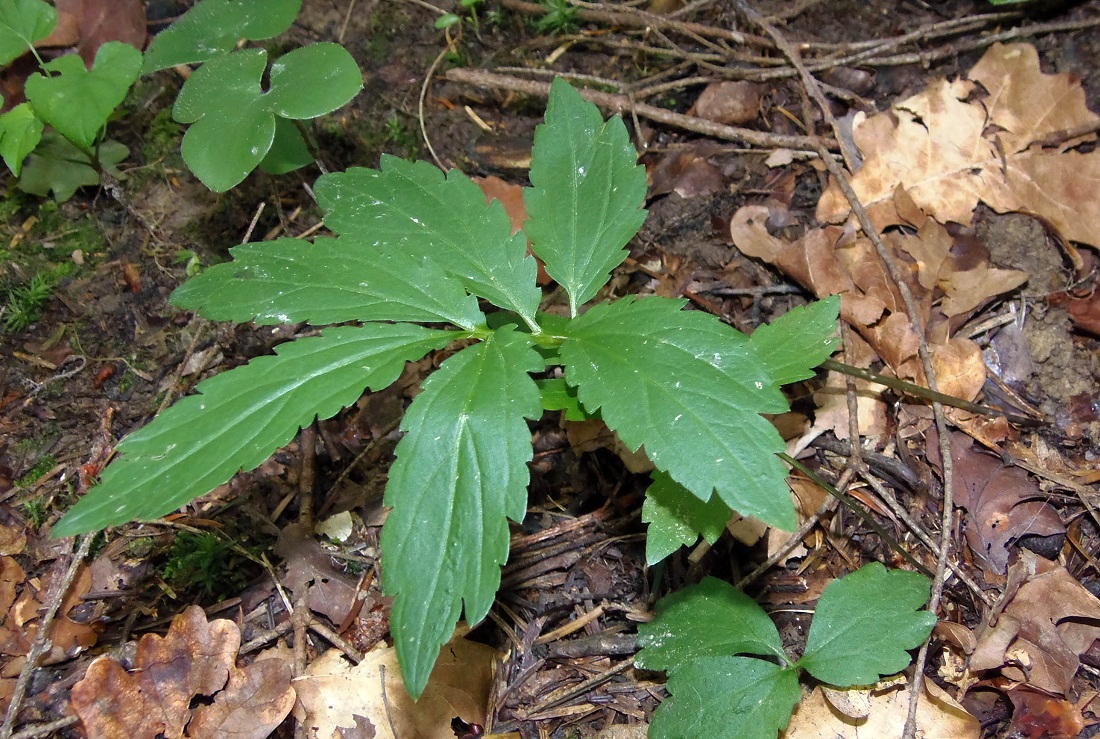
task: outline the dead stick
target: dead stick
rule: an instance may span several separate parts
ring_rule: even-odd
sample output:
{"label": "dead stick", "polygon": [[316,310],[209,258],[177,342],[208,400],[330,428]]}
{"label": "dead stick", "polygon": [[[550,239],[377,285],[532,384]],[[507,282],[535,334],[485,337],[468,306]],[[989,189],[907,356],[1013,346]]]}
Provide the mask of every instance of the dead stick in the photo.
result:
{"label": "dead stick", "polygon": [[[629,97],[587,89],[580,89],[581,95],[591,102],[614,113],[632,112],[643,118],[714,138],[732,141],[765,148],[783,148],[807,150],[816,150],[821,147],[834,151],[839,146],[834,139],[812,136],[782,135],[723,125],[703,119],[632,101]],[[462,68],[448,70],[445,77],[452,81],[496,89],[512,91],[545,98],[549,96],[550,83],[522,79],[485,71]]]}

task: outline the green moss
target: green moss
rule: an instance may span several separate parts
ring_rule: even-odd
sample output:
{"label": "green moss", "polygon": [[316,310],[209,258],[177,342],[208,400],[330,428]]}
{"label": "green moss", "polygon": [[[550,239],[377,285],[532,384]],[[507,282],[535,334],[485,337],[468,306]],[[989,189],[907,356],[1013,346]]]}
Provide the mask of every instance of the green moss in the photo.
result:
{"label": "green moss", "polygon": [[56,458],[50,454],[46,454],[38,460],[34,466],[26,473],[14,482],[16,487],[30,487],[56,466],[57,462]]}

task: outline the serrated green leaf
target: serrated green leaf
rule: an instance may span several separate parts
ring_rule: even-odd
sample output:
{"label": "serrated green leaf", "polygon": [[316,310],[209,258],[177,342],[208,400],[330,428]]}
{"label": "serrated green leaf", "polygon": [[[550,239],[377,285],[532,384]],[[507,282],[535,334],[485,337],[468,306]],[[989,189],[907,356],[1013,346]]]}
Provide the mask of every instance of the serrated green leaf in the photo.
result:
{"label": "serrated green leaf", "polygon": [[146,52],[142,73],[147,74],[178,65],[199,63],[234,49],[240,39],[262,40],[274,37],[288,29],[300,11],[301,0],[200,0],[168,28],[155,36]]}
{"label": "serrated green leaf", "polygon": [[175,290],[171,302],[182,308],[198,311],[211,320],[254,321],[261,324],[284,324],[306,321],[315,325],[353,321],[445,322],[471,330],[486,323],[475,298],[467,294],[459,282],[426,260],[403,252],[389,250],[384,252],[356,237],[344,236],[335,239],[320,237],[313,244],[293,237],[241,245],[230,250],[235,261],[211,267]]}
{"label": "serrated green leaf", "polygon": [[598,417],[588,413],[580,403],[575,390],[562,378],[536,379],[541,395],[543,409],[547,411],[563,411],[565,421],[583,421]]}
{"label": "serrated green leaf", "polygon": [[756,329],[750,337],[751,344],[775,381],[782,385],[813,377],[813,368],[831,355],[839,343],[837,334],[840,300],[838,295],[829,298],[792,309],[768,325],[763,325]]}
{"label": "serrated green leaf", "polygon": [[786,469],[776,455],[785,447],[776,429],[758,414],[784,412],[788,405],[744,335],[704,313],[681,311],[685,301],[654,297],[638,300],[628,297],[611,304],[598,304],[570,323],[560,350],[567,380],[576,387],[583,406],[592,411],[599,409],[605,422],[632,451],[643,445],[654,464],[705,502],[716,489],[722,500],[743,515],[753,515],[779,528],[792,529],[796,518],[785,481]]}
{"label": "serrated green leaf", "polygon": [[28,76],[25,86],[26,96],[37,114],[47,123],[73,143],[91,149],[112,112],[121,104],[140,71],[142,56],[140,51],[123,42],[112,41],[99,46],[93,67],[89,72],[79,54],[65,55],[43,65],[42,69],[55,74],[48,76],[38,73]]}
{"label": "serrated green leaf", "polygon": [[786,727],[791,714],[801,695],[796,672],[759,659],[740,657],[709,657],[696,660],[671,674],[667,685],[670,695],[655,712],[648,731],[650,739],[684,739],[688,737],[705,737],[709,739],[775,739],[779,731]]}
{"label": "serrated green leaf", "polygon": [[486,205],[485,193],[465,175],[454,170],[445,175],[427,162],[411,162],[383,154],[379,170],[359,168],[323,175],[316,183],[315,194],[325,214],[325,225],[339,234],[357,234],[389,249],[426,257],[462,280],[467,290],[519,315],[531,326],[542,294],[536,283],[537,262],[526,253],[526,240],[522,232],[513,235],[509,218],[499,200]]}
{"label": "serrated green leaf", "polygon": [[301,133],[295,124],[287,119],[277,116],[275,120],[275,133],[271,148],[260,164],[261,169],[267,173],[276,175],[288,173],[313,163],[314,159]]}
{"label": "serrated green leaf", "polygon": [[[100,176],[88,155],[54,131],[45,131],[39,145],[28,157],[17,186],[26,192],[45,198],[52,190],[55,201],[66,202],[81,186],[93,186],[99,184]],[[100,167],[114,176],[120,178],[116,165],[125,160],[130,151],[118,141],[109,140],[101,143],[97,148]]]}
{"label": "serrated green leaf", "polygon": [[259,49],[249,49],[212,58],[187,79],[173,107],[173,117],[179,122],[192,124],[184,135],[181,150],[185,163],[212,191],[222,192],[240,183],[266,156],[274,143],[276,114],[287,118],[310,118],[330,112],[347,103],[362,88],[362,78],[354,59],[342,46],[332,43],[319,43],[297,49],[277,59],[271,66],[269,92],[262,91],[261,80],[267,65],[266,51]]}
{"label": "serrated green leaf", "polygon": [[18,177],[21,172],[24,160],[35,148],[41,140],[44,127],[42,120],[35,115],[29,103],[22,103],[0,116],[0,155],[11,172]]}
{"label": "serrated green leaf", "polygon": [[929,599],[930,585],[928,579],[917,573],[900,570],[888,570],[877,561],[828,584],[816,608],[803,657],[797,664],[821,681],[840,687],[873,684],[882,675],[896,674],[909,665],[911,658],[906,650],[916,648],[927,638],[936,621],[935,615],[925,610],[917,610]]}
{"label": "serrated green leaf", "polygon": [[714,544],[722,534],[732,514],[729,506],[715,494],[705,503],[663,472],[655,471],[652,475],[653,481],[646,492],[642,512],[642,521],[649,524],[646,535],[646,554],[647,564],[654,565],[683,546],[691,546],[702,536],[709,544]]}
{"label": "serrated green leaf", "polygon": [[728,583],[708,576],[699,583],[675,592],[661,599],[656,606],[656,617],[652,622],[639,625],[638,645],[641,650],[635,659],[636,664],[645,669],[677,672],[700,658],[746,654],[773,656],[785,662],[787,658],[778,631],[764,610],[748,596]]}
{"label": "serrated green leaf", "polygon": [[536,129],[530,174],[533,187],[523,191],[528,216],[524,229],[532,244],[532,249],[544,262],[547,273],[568,291],[572,316],[577,314],[577,307],[591,299],[608,279],[611,270],[626,258],[625,244],[635,235],[645,219],[646,177],[622,120],[617,116],[605,121],[597,108],[559,77],[552,84],[545,122]]}
{"label": "serrated green leaf", "polygon": [[442,644],[450,638],[464,603],[466,620],[474,624],[487,614],[500,582],[499,566],[507,559],[509,542],[507,517],[519,522],[525,514],[529,473],[527,464],[532,457],[530,432],[524,420],[542,415],[538,389],[528,373],[541,370],[545,363],[531,347],[532,337],[505,327],[448,359],[433,373],[411,405],[401,426],[407,433],[398,444],[385,495],[385,503],[393,507],[382,533],[384,593],[395,596],[391,616],[391,628],[407,691],[415,698],[422,692]]}
{"label": "serrated green leaf", "polygon": [[117,445],[120,456],[104,471],[101,482],[79,501],[53,529],[55,538],[91,531],[133,520],[147,520],[162,516],[230,479],[239,470],[252,470],[316,418],[328,418],[355,402],[366,387],[377,390],[392,384],[408,361],[415,360],[434,349],[442,348],[456,336],[454,332],[438,331],[407,324],[373,324],[362,327],[336,327],[319,336],[297,340],[278,346],[276,355],[257,358],[245,365],[203,381],[196,388],[198,394],[184,398]]}
{"label": "serrated green leaf", "polygon": [[35,42],[48,36],[53,30],[57,23],[58,16],[55,8],[42,0],[0,0],[0,65],[5,65],[30,50]]}

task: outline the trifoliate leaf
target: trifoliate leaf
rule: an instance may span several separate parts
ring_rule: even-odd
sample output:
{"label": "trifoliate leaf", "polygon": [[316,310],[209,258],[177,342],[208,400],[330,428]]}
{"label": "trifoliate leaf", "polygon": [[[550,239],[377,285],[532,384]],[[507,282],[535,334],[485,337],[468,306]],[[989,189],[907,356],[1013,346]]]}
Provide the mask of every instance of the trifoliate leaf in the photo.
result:
{"label": "trifoliate leaf", "polygon": [[47,123],[72,142],[89,149],[93,146],[109,117],[125,98],[130,87],[139,75],[142,61],[142,53],[125,42],[111,41],[100,46],[90,72],[79,55],[71,54],[59,57],[43,65],[43,70],[54,73],[51,77],[36,73],[29,76],[25,84],[26,97],[38,115]]}
{"label": "trifoliate leaf", "polygon": [[302,339],[278,346],[276,356],[265,356],[199,383],[196,394],[179,401],[141,429],[128,435],[117,447],[121,456],[106,468],[101,482],[79,501],[53,529],[53,536],[68,536],[134,520],[147,520],[162,516],[230,479],[239,470],[252,470],[316,418],[328,418],[357,400],[365,388],[382,389],[395,381],[407,361],[418,359],[431,350],[441,348],[455,338],[455,332],[438,331],[407,324],[373,324],[362,327],[337,327],[317,337]]}
{"label": "trifoliate leaf", "polygon": [[266,67],[266,52],[261,49],[250,49],[221,55],[211,59],[187,79],[173,107],[173,117],[180,123],[193,123],[184,135],[181,150],[185,163],[210,189],[220,193],[241,182],[265,157],[273,145],[276,115],[294,119],[311,118],[330,112],[347,103],[362,88],[362,78],[354,59],[341,45],[333,43],[320,43],[296,49],[274,61],[269,74],[270,88],[266,94],[260,86]]}
{"label": "trifoliate leaf", "polygon": [[663,472],[653,472],[653,482],[646,491],[642,512],[642,521],[649,524],[646,535],[646,564],[654,565],[683,546],[691,546],[702,536],[709,544],[714,544],[722,534],[732,514],[729,506],[715,494],[705,503]]}
{"label": "trifoliate leaf", "polygon": [[427,258],[461,279],[467,290],[521,316],[531,324],[542,294],[536,283],[537,262],[526,253],[526,239],[522,233],[512,234],[511,223],[503,206],[497,199],[487,205],[484,192],[462,173],[453,170],[446,175],[426,162],[411,162],[383,154],[379,170],[357,168],[325,175],[316,182],[315,193],[324,212],[326,226],[339,234],[356,234],[387,247]]}
{"label": "trifoliate leaf", "polygon": [[0,65],[6,65],[23,54],[29,51],[35,42],[48,36],[57,24],[58,16],[56,9],[42,0],[0,0]]}
{"label": "trifoliate leaf", "polygon": [[175,290],[171,302],[180,307],[197,311],[211,320],[251,321],[266,324],[308,322],[317,325],[353,321],[447,322],[469,330],[485,324],[475,298],[467,294],[460,282],[423,258],[390,249],[385,252],[358,237],[344,236],[336,239],[320,237],[313,244],[299,239],[287,238],[241,245],[230,250],[235,261],[211,267]]}
{"label": "trifoliate leaf", "polygon": [[200,0],[166,29],[154,37],[146,52],[142,75],[178,65],[199,63],[234,49],[240,39],[262,40],[274,37],[288,29],[300,11],[301,0],[269,0],[246,2],[239,0]]}
{"label": "trifoliate leaf", "polygon": [[641,650],[635,660],[637,665],[646,669],[675,673],[700,658],[741,654],[765,655],[776,657],[785,662],[787,658],[777,629],[764,610],[748,596],[728,583],[708,576],[698,584],[677,591],[659,601],[656,607],[656,617],[652,622],[639,625],[638,645]]}
{"label": "trifoliate leaf", "polygon": [[797,664],[822,681],[840,687],[873,684],[882,675],[895,674],[908,666],[911,660],[906,650],[915,648],[927,638],[936,621],[935,615],[925,610],[917,610],[929,599],[930,587],[928,580],[918,573],[900,570],[887,570],[881,563],[870,563],[859,570],[829,584],[819,600],[812,622],[803,657]]}
{"label": "trifoliate leaf", "polygon": [[750,342],[774,380],[781,385],[812,377],[814,368],[831,355],[840,341],[836,334],[840,301],[838,296],[832,296],[823,300],[792,309],[768,325],[763,325],[756,329],[750,337]]}
{"label": "trifoliate leaf", "polygon": [[[55,131],[45,131],[40,143],[27,159],[18,183],[20,189],[44,198],[52,191],[56,201],[65,203],[81,186],[93,186],[100,183],[100,175],[89,156]],[[117,141],[107,140],[97,146],[99,167],[116,177],[121,177],[117,165],[129,155],[127,147]]]}
{"label": "trifoliate leaf", "polygon": [[544,262],[547,273],[567,290],[573,316],[579,306],[592,298],[609,277],[610,271],[627,257],[623,246],[637,233],[647,214],[642,208],[646,193],[645,168],[637,164],[637,156],[621,118],[614,117],[605,122],[596,106],[584,100],[578,92],[559,77],[552,84],[545,122],[536,129],[530,174],[533,187],[523,191],[528,216],[524,229],[532,244],[532,249]]}
{"label": "trifoliate leaf", "polygon": [[632,451],[643,445],[652,462],[704,502],[715,491],[734,510],[788,530],[794,528],[795,516],[785,479],[787,471],[776,455],[785,449],[776,429],[758,414],[785,412],[787,403],[745,337],[707,313],[681,311],[685,301],[654,297],[637,300],[628,297],[611,304],[596,305],[569,324],[560,350],[567,380],[576,387],[583,406],[591,411],[600,410],[606,423]]}
{"label": "trifoliate leaf", "polygon": [[740,657],[709,657],[696,660],[671,674],[667,685],[670,695],[655,712],[648,731],[650,739],[684,739],[690,737],[705,737],[709,739],[775,739],[779,731],[786,727],[791,714],[801,695],[796,672],[759,659]]}
{"label": "trifoliate leaf", "polygon": [[484,618],[492,604],[500,581],[499,567],[507,559],[509,543],[508,517],[518,522],[525,514],[532,445],[525,418],[534,419],[542,413],[537,386],[527,373],[541,370],[545,363],[531,347],[531,337],[507,327],[446,360],[424,383],[423,391],[414,399],[401,425],[406,434],[398,444],[385,495],[386,504],[394,507],[381,532],[384,593],[395,596],[391,616],[391,628],[407,691],[415,698],[422,692],[442,644],[448,640],[465,605],[465,619],[472,624]]}
{"label": "trifoliate leaf", "polygon": [[595,417],[585,411],[576,395],[576,391],[563,378],[536,379],[541,395],[543,409],[547,411],[564,411],[564,420],[573,421],[584,421]]}
{"label": "trifoliate leaf", "polygon": [[32,152],[41,140],[44,127],[42,120],[36,116],[28,103],[22,103],[0,116],[0,155],[11,172],[16,176],[20,175],[24,159]]}

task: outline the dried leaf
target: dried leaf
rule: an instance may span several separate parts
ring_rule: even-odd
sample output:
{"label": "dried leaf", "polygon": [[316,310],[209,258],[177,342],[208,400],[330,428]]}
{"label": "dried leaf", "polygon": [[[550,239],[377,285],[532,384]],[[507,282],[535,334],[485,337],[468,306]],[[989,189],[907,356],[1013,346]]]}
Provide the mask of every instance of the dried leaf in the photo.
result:
{"label": "dried leaf", "polygon": [[224,737],[228,739],[264,739],[289,713],[294,706],[296,695],[291,685],[292,671],[289,663],[273,659],[265,659],[231,672],[225,688],[211,705],[200,705],[188,727],[188,734],[193,737]]}
{"label": "dried leaf", "polygon": [[741,125],[753,120],[758,116],[766,87],[760,84],[744,81],[724,81],[710,84],[702,92],[693,107],[695,116],[727,125]]}
{"label": "dried leaf", "polygon": [[1080,736],[1086,725],[1080,709],[1069,701],[1053,697],[1044,693],[1022,686],[1006,692],[1014,708],[1011,725],[1011,735],[1023,737],[1045,737],[1070,739]]}

